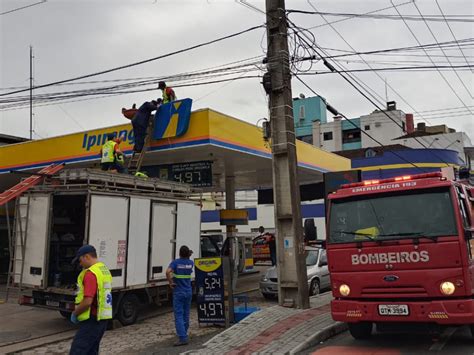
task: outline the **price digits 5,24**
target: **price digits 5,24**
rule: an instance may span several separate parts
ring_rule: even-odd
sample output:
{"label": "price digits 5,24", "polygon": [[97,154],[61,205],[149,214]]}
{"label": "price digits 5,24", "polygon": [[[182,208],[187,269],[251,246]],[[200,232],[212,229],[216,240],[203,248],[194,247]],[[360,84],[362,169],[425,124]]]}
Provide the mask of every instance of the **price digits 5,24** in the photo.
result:
{"label": "price digits 5,24", "polygon": [[204,286],[206,290],[212,290],[219,289],[222,287],[221,278],[217,277],[206,277],[204,280]]}

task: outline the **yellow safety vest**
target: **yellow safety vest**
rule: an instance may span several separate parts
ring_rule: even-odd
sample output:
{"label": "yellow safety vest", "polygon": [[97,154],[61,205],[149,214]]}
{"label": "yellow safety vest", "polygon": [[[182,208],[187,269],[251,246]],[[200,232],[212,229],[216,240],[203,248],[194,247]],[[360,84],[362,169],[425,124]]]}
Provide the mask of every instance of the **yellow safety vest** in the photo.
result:
{"label": "yellow safety vest", "polygon": [[101,163],[110,163],[114,162],[114,148],[117,143],[111,140],[108,140],[102,147],[102,152]]}
{"label": "yellow safety vest", "polygon": [[116,158],[116,162],[120,165],[124,165],[125,161],[124,163],[124,155],[122,154],[118,154]]}
{"label": "yellow safety vest", "polygon": [[[97,290],[97,320],[101,320],[112,319],[113,314],[112,311],[112,277],[110,272],[103,262],[98,262],[89,268],[82,271],[79,275],[77,280],[78,288],[78,292],[75,299],[75,304],[80,304],[84,297],[84,287],[83,280],[86,272],[91,271],[96,276],[98,289]],[[84,321],[90,318],[90,307],[88,310],[82,313],[77,317],[79,321]]]}
{"label": "yellow safety vest", "polygon": [[163,104],[167,103],[171,101],[170,98],[166,92],[166,87],[163,91],[162,98],[163,101],[162,102]]}

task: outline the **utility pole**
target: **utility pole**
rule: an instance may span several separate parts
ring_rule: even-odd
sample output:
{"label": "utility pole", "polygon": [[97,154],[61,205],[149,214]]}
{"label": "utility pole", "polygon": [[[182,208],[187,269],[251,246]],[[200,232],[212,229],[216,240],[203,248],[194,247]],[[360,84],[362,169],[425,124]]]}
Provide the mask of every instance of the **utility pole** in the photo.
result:
{"label": "utility pole", "polygon": [[30,46],[30,133],[29,137],[31,141],[33,138],[33,52],[31,44]]}
{"label": "utility pole", "polygon": [[279,293],[279,304],[283,306],[300,308],[304,309],[309,307],[307,276],[300,204],[300,195],[297,171],[297,162],[292,100],[287,31],[287,25],[284,0],[266,0],[267,40],[267,62],[268,69],[267,78],[264,82],[265,89],[269,97],[269,109],[270,115],[274,197]]}

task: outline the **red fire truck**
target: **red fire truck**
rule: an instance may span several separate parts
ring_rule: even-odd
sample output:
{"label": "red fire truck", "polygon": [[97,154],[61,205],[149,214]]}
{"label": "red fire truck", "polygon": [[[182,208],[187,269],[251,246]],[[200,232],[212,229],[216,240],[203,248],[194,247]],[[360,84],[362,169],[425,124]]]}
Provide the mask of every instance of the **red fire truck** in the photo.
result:
{"label": "red fire truck", "polygon": [[440,332],[444,326],[469,325],[474,336],[474,187],[466,180],[455,180],[452,173],[450,178],[443,172],[430,173],[342,185],[340,189],[328,196],[329,206],[327,237],[327,251],[334,299],[331,306],[333,320],[347,322],[352,336],[357,339],[370,337],[374,323],[379,331],[415,328],[428,329],[432,332]]}

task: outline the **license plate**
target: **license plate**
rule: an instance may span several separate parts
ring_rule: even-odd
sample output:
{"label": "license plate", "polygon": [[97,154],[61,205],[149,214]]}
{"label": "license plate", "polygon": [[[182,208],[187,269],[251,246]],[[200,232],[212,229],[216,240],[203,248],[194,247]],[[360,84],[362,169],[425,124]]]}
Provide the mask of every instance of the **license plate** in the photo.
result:
{"label": "license plate", "polygon": [[60,304],[59,301],[46,301],[46,305],[48,306],[55,307],[59,307]]}
{"label": "license plate", "polygon": [[408,305],[378,305],[378,309],[379,315],[384,316],[408,316],[409,314],[409,310]]}

